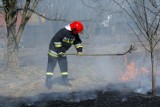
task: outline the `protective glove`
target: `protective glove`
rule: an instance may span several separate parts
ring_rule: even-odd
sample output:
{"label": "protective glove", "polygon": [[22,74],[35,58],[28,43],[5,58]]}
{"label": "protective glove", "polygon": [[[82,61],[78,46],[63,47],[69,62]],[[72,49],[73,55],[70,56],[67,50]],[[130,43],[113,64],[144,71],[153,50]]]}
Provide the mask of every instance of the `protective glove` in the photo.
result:
{"label": "protective glove", "polygon": [[66,55],[66,53],[65,52],[62,52],[58,53],[58,56],[63,57],[67,56]]}
{"label": "protective glove", "polygon": [[82,56],[83,55],[82,52],[77,52],[77,56]]}

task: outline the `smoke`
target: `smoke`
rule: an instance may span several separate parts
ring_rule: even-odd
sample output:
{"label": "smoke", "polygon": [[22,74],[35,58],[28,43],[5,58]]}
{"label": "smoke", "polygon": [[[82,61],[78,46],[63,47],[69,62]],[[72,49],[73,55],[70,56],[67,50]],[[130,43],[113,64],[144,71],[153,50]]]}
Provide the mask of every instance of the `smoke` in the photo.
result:
{"label": "smoke", "polygon": [[[121,15],[112,13],[104,12],[99,12],[94,10],[90,8],[85,7],[80,1],[74,1],[69,0],[66,2],[63,1],[63,7],[57,10],[60,16],[69,19],[92,19],[92,21],[83,22],[85,26],[85,30],[84,35],[80,38],[82,38],[84,48],[83,51],[85,53],[97,54],[110,53],[122,53],[129,49],[129,45],[135,45],[137,50],[127,55],[121,56],[84,56],[80,57],[74,56],[68,56],[69,74],[69,83],[72,84],[72,87],[67,87],[60,84],[61,82],[60,71],[58,65],[56,67],[54,71],[54,80],[53,84],[52,89],[49,90],[44,87],[45,75],[47,62],[47,58],[48,46],[51,39],[58,30],[68,24],[68,22],[56,22],[46,21],[43,23],[32,25],[28,24],[25,29],[25,30],[20,46],[20,58],[21,66],[18,73],[4,72],[0,74],[1,80],[1,86],[0,93],[4,96],[12,96],[15,98],[21,98],[27,100],[31,104],[38,101],[51,100],[56,100],[60,99],[64,100],[77,101],[87,99],[91,99],[96,97],[94,91],[98,90],[102,90],[108,85],[112,89],[123,89],[124,85],[116,85],[118,84],[125,83],[125,88],[127,89],[131,89],[138,92],[146,92],[151,89],[151,70],[150,65],[151,65],[148,53],[144,52],[144,50],[140,46],[135,43],[136,37],[130,36],[130,32],[125,21],[130,21],[125,17],[124,19],[125,14]],[[120,77],[127,72],[127,65],[133,61],[135,64],[136,69],[137,69],[136,73],[140,73],[141,68],[144,67],[150,71],[148,74],[135,74],[136,77],[134,79],[126,81],[121,80]],[[70,53],[76,53],[74,46],[67,52]],[[158,86],[159,81],[159,76],[158,72],[157,73],[156,80],[156,86]],[[101,24],[107,20],[107,26],[103,24]],[[53,7],[52,6],[52,11],[58,9]],[[112,15],[111,19],[108,20],[108,17]],[[57,14],[53,12],[51,16]],[[61,3],[62,1],[55,3]],[[70,6],[71,3],[74,6]],[[116,84],[114,85],[109,85],[110,84]]]}

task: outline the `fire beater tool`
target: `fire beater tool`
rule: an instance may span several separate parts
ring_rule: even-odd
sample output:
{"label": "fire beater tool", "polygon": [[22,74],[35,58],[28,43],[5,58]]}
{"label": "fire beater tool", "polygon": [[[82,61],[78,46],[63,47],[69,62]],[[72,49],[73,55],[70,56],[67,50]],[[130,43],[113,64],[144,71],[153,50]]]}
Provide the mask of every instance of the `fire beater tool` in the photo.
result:
{"label": "fire beater tool", "polygon": [[[135,50],[137,50],[133,47],[135,46],[130,45],[130,48],[126,51],[122,53],[117,53],[103,54],[93,54],[85,53],[81,56],[117,56],[124,55],[128,53],[130,53]],[[75,53],[69,53],[66,55],[78,55]]]}

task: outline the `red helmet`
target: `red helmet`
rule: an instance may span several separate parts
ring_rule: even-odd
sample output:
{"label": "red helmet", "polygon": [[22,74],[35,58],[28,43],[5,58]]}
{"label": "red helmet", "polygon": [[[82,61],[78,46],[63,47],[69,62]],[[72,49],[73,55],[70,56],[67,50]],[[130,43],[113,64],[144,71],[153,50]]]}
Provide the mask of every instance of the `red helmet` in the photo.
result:
{"label": "red helmet", "polygon": [[82,33],[84,28],[83,24],[79,21],[75,21],[70,24],[71,30],[74,34]]}

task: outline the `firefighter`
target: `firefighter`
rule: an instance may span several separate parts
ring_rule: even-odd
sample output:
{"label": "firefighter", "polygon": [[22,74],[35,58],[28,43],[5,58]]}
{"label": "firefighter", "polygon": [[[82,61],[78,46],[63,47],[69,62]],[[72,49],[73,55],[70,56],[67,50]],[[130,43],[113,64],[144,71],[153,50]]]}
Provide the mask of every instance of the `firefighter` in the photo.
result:
{"label": "firefighter", "polygon": [[82,49],[83,47],[81,43],[82,43],[81,38],[80,40],[79,34],[82,34],[83,32],[84,27],[82,23],[79,21],[75,21],[67,25],[63,28],[59,30],[51,40],[49,47],[48,55],[48,59],[47,70],[46,75],[45,86],[50,89],[52,85],[52,82],[53,72],[57,62],[58,62],[60,69],[61,73],[62,81],[64,85],[68,85],[69,84],[67,79],[68,77],[68,66],[66,52],[72,45],[74,45],[77,51],[77,56],[82,56]]}

